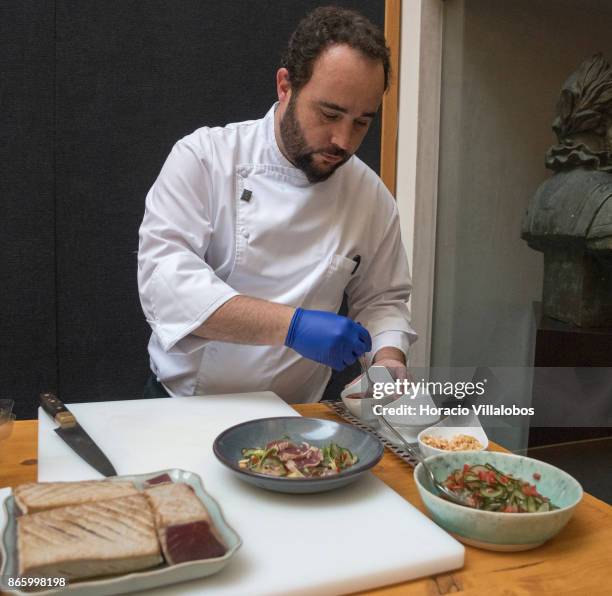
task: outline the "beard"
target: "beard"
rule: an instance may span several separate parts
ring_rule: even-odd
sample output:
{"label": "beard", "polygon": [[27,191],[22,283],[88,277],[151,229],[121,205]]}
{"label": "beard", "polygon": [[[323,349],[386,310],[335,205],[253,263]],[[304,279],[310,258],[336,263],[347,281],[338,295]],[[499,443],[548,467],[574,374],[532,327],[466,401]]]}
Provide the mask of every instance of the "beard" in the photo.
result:
{"label": "beard", "polygon": [[[280,122],[280,134],[285,150],[290,161],[305,174],[310,183],[322,182],[327,179],[353,155],[336,146],[330,146],[325,148],[315,149],[311,148],[306,141],[303,130],[297,118],[296,111],[297,95],[292,95],[284,115]],[[322,153],[342,157],[336,164],[330,164],[326,167],[317,164],[314,159],[315,155]]]}

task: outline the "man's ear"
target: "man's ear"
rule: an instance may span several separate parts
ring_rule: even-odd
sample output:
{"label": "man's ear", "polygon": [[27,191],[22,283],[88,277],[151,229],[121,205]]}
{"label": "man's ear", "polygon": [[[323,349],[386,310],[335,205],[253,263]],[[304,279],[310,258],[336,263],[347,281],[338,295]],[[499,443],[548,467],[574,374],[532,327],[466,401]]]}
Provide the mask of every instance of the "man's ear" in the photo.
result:
{"label": "man's ear", "polygon": [[278,69],[276,76],[276,82],[278,99],[281,104],[287,104],[291,96],[291,84],[289,78],[289,72],[285,67]]}

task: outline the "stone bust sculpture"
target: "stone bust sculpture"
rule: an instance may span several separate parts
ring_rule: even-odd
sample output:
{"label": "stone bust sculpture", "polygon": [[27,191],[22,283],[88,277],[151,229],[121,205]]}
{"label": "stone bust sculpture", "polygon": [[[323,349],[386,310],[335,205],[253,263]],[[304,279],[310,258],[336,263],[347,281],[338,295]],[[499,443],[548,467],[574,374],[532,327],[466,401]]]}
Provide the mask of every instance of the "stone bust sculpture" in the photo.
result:
{"label": "stone bust sculpture", "polygon": [[553,126],[559,142],[548,150],[545,165],[555,173],[541,185],[531,200],[523,220],[521,237],[534,249],[544,253],[543,312],[547,316],[583,327],[612,327],[612,69],[600,53],[582,63],[563,85]]}

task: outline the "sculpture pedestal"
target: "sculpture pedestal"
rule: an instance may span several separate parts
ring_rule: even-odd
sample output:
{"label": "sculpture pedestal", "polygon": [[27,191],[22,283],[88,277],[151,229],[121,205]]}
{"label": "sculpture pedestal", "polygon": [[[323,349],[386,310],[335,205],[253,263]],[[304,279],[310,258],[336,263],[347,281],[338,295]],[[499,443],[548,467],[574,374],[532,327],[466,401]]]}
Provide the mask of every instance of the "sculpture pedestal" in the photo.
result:
{"label": "sculpture pedestal", "polygon": [[[562,408],[566,413],[565,421],[586,419],[602,426],[612,407],[612,328],[583,328],[542,316],[541,303],[535,301],[533,312],[534,367],[535,367],[532,402],[536,412],[535,421],[537,425],[538,411],[554,408]],[[529,429],[529,447],[533,446],[612,436],[612,427],[588,427],[582,422],[580,426],[566,428],[535,426]],[[583,370],[593,367],[611,367],[606,370]],[[549,370],[553,367],[564,367],[557,371]],[[563,405],[555,400],[564,400]]]}
{"label": "sculpture pedestal", "polygon": [[[544,283],[543,294],[544,298],[543,311],[546,318],[554,323],[564,321],[568,322],[571,329],[587,329],[591,326],[608,327],[612,325],[612,266],[600,258],[596,258],[581,246],[556,246],[544,248]],[[573,324],[581,327],[572,327]]]}

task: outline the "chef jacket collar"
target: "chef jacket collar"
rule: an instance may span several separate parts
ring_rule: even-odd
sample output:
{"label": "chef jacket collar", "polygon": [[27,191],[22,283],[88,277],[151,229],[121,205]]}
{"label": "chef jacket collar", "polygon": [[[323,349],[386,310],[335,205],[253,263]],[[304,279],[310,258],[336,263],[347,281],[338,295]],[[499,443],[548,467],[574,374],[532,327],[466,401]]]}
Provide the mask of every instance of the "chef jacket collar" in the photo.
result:
{"label": "chef jacket collar", "polygon": [[267,144],[273,153],[274,163],[290,170],[290,175],[300,181],[301,183],[310,184],[306,175],[286,158],[281,151],[277,143],[274,128],[274,114],[280,102],[275,102],[265,116],[263,121]]}

